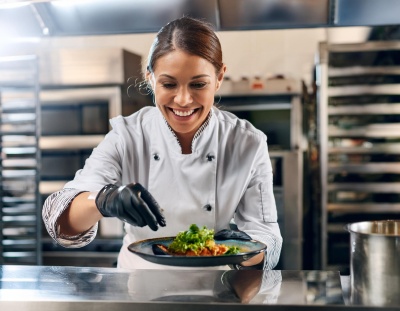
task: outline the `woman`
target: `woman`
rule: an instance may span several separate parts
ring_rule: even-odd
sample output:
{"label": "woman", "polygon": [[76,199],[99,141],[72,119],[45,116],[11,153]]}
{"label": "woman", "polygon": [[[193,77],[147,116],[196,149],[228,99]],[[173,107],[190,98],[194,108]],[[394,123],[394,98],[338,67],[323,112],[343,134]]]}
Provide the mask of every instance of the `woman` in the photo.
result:
{"label": "woman", "polygon": [[91,242],[96,234],[98,221],[103,217],[117,217],[125,222],[126,233],[118,260],[118,267],[129,268],[165,268],[145,261],[129,252],[127,246],[134,241],[163,236],[174,236],[180,231],[187,230],[192,223],[216,230],[228,229],[233,216],[238,229],[265,243],[268,248],[266,254],[260,254],[243,263],[244,267],[263,264],[266,269],[271,269],[278,263],[282,241],[277,221],[277,213],[272,188],[272,171],[265,135],[247,122],[214,107],[214,97],[221,85],[226,69],[223,62],[220,43],[210,24],[185,16],[168,24],[159,31],[150,50],[145,79],[154,96],[155,107],[146,107],[127,117],[118,116],[110,121],[113,128],[93,151],[82,170],[78,171],[74,179],[66,184],[64,188],[48,197],[43,206],[43,220],[50,235],[60,244],[67,247],[81,247]]}

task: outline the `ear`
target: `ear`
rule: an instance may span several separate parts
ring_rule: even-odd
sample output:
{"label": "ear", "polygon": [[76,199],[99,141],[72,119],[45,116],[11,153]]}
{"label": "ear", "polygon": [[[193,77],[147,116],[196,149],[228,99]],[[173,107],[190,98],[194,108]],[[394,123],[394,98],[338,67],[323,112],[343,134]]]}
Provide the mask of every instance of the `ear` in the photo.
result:
{"label": "ear", "polygon": [[223,81],[224,76],[227,68],[225,64],[224,64],[217,76],[216,91],[218,91]]}
{"label": "ear", "polygon": [[150,71],[148,70],[146,70],[145,78],[148,86],[151,87],[152,90],[154,90],[154,85],[152,84],[154,84],[152,79],[152,75]]}

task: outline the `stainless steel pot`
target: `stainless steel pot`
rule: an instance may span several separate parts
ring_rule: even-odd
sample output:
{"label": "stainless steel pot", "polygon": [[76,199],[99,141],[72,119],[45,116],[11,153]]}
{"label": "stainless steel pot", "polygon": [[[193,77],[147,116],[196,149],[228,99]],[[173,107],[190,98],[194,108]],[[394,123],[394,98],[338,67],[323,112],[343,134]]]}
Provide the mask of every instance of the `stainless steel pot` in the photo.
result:
{"label": "stainless steel pot", "polygon": [[400,305],[400,220],[386,220],[384,221],[368,221],[348,224],[347,229],[350,233],[351,260],[350,265],[351,293],[350,299],[352,304],[362,305],[385,306],[389,306]]}

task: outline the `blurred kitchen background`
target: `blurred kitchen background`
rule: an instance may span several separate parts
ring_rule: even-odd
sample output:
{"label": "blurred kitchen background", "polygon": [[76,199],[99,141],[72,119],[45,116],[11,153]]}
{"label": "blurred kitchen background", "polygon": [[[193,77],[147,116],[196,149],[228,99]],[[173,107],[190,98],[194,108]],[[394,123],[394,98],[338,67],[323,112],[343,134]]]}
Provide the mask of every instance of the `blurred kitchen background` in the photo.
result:
{"label": "blurred kitchen background", "polygon": [[220,107],[247,119],[267,134],[271,160],[274,168],[274,189],[284,244],[278,269],[334,269],[348,274],[350,253],[348,232],[343,228],[346,223],[362,220],[399,218],[400,206],[400,40],[400,1],[392,0],[173,0],[167,1],[155,0],[19,1],[0,1],[0,140],[1,144],[0,205],[0,264],[40,264],[114,267],[123,236],[122,224],[115,219],[102,219],[96,240],[82,249],[65,249],[54,243],[44,229],[41,219],[41,206],[46,197],[71,179],[109,129],[108,119],[120,114],[128,115],[147,105],[152,105],[151,95],[141,93],[137,86],[143,80],[141,72],[156,31],[168,21],[184,15],[203,18],[214,24],[223,47],[225,62],[228,68],[225,80],[216,100]]}

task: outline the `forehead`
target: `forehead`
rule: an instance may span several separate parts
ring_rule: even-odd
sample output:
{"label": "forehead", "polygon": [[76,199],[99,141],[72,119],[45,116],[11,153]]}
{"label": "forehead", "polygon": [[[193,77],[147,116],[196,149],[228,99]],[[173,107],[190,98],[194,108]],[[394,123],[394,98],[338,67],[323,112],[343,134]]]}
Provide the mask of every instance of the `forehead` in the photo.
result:
{"label": "forehead", "polygon": [[165,74],[173,76],[187,75],[192,76],[207,74],[208,75],[215,75],[215,69],[213,65],[208,61],[202,57],[184,52],[180,50],[175,50],[157,59],[155,64],[154,73],[157,75]]}

